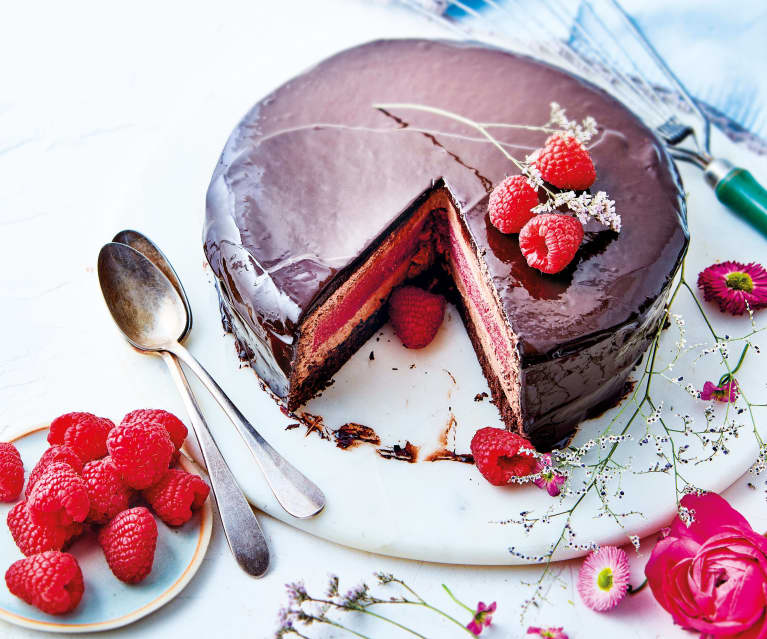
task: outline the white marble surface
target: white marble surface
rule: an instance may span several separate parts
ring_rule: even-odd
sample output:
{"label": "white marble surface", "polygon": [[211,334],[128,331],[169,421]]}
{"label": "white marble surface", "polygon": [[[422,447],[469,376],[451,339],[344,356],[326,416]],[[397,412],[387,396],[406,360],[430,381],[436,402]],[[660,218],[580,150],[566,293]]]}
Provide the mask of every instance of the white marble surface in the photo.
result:
{"label": "white marble surface", "polygon": [[[438,30],[382,6],[335,0],[324,3],[219,3],[215,9],[192,3],[135,3],[120,12],[101,3],[16,4],[0,25],[0,172],[0,219],[5,239],[2,255],[0,334],[0,435],[19,424],[42,423],[58,413],[79,408],[116,417],[136,406],[153,405],[184,412],[160,362],[148,358],[137,373],[136,355],[118,341],[101,302],[93,266],[98,246],[124,225],[139,228],[165,246],[182,275],[202,268],[203,256],[198,247],[205,187],[217,155],[233,124],[255,99],[311,63],[343,47],[382,35],[438,35]],[[192,636],[268,637],[273,629],[285,582],[303,577],[318,590],[329,572],[338,573],[349,587],[375,570],[395,571],[423,593],[447,605],[438,585],[445,581],[463,599],[499,600],[497,624],[488,637],[517,637],[519,604],[527,593],[519,582],[535,580],[539,569],[458,567],[392,559],[352,550],[318,539],[264,516],[274,554],[272,571],[258,582],[237,572],[218,527],[203,569],[183,594],[165,609],[115,635],[165,636],[178,629]],[[598,633],[635,637],[683,637],[645,591],[609,615],[596,615],[583,607],[573,589],[573,562],[563,564],[562,582],[552,588],[549,605],[526,621],[565,626],[573,639]],[[752,491],[742,479],[725,494],[761,530],[767,528],[763,491]],[[231,352],[221,349],[204,360],[215,373],[231,368]],[[690,206],[719,211],[714,199],[702,191]],[[420,620],[429,637],[451,636],[452,630]],[[28,632],[0,624],[0,635],[12,637],[30,636]],[[757,175],[767,176],[765,162],[754,160],[748,164]],[[719,228],[737,233],[739,222],[723,220]],[[387,637],[390,633],[367,626],[370,636]],[[701,176],[685,170],[688,187]],[[195,334],[188,343],[193,351],[200,343]],[[316,637],[339,636],[316,629]],[[195,329],[205,332],[205,314]],[[192,299],[197,308],[207,301],[202,297]],[[245,404],[248,395],[233,397]]]}

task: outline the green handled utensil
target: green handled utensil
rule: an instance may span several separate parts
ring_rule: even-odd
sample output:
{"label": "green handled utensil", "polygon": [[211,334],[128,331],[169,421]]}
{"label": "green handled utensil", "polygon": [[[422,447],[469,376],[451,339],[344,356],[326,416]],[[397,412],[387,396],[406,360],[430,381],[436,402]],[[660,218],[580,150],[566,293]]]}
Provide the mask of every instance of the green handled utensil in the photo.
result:
{"label": "green handled utensil", "polygon": [[730,209],[756,229],[767,238],[767,191],[753,176],[750,172],[742,168],[736,167],[726,160],[720,159],[714,159],[704,168],[704,176],[707,183],[713,188],[717,198]]}
{"label": "green handled utensil", "polygon": [[675,159],[693,163],[704,171],[706,182],[712,186],[719,200],[767,238],[767,192],[749,172],[713,155],[710,150],[710,119],[617,0],[484,0],[399,0],[405,5],[458,34],[489,41],[534,55],[597,84],[620,100],[657,133]]}

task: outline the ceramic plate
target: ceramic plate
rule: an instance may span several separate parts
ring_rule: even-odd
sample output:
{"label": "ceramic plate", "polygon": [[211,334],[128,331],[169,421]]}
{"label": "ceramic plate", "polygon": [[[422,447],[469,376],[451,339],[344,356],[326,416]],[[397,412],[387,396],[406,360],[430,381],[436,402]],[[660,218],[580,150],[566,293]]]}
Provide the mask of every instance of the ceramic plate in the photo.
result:
{"label": "ceramic plate", "polygon": [[[113,576],[93,535],[89,535],[75,542],[68,551],[76,556],[84,576],[85,590],[81,603],[71,614],[60,616],[48,615],[25,603],[10,593],[3,581],[0,587],[0,618],[13,624],[42,631],[64,633],[96,632],[125,626],[153,612],[177,596],[194,576],[202,561],[209,544],[212,526],[212,511],[209,499],[187,524],[174,530],[157,519],[159,534],[153,569],[150,575],[139,585],[127,585]],[[40,427],[27,432],[13,440],[20,452],[28,474],[47,446],[47,427]],[[22,557],[5,523],[7,513],[13,504],[0,504],[0,556],[3,560],[2,572],[14,561]],[[182,456],[180,465],[188,472],[200,474],[199,468]]]}

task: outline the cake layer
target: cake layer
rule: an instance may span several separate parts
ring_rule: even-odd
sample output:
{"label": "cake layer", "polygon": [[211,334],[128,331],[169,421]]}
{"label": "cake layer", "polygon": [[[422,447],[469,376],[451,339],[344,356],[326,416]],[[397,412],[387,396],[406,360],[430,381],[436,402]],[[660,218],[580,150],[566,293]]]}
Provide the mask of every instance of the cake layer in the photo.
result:
{"label": "cake layer", "polygon": [[[510,401],[504,417],[511,427],[516,418],[529,435],[548,441],[556,438],[617,388],[644,348],[662,309],[664,296],[687,244],[682,189],[671,160],[652,132],[610,96],[581,80],[538,62],[482,45],[418,40],[377,41],[340,53],[283,86],[252,108],[232,134],[216,167],[208,193],[204,249],[221,288],[222,303],[254,368],[279,398],[286,400],[308,371],[300,368],[314,356],[304,349],[303,336],[310,334],[320,354],[313,361],[328,370],[324,356],[342,361],[340,353],[374,325],[383,293],[406,269],[386,277],[360,269],[393,229],[415,210],[413,201],[431,194],[435,185],[447,184],[466,239],[480,261],[461,263],[471,254],[460,251],[450,258],[451,269],[464,298],[463,311],[490,382]],[[487,196],[492,186],[516,169],[502,154],[470,127],[446,118],[403,108],[387,114],[371,106],[382,101],[436,106],[482,122],[544,124],[552,100],[564,105],[570,118],[596,117],[600,128],[589,149],[597,169],[596,189],[610,192],[624,223],[620,235],[591,224],[574,262],[556,277],[528,268],[515,236],[498,233],[487,218]],[[522,157],[543,143],[543,133],[498,127],[492,131],[512,154]],[[346,305],[324,305],[351,279],[358,283]],[[499,335],[511,333],[506,354]],[[334,309],[319,322],[319,309]]]}

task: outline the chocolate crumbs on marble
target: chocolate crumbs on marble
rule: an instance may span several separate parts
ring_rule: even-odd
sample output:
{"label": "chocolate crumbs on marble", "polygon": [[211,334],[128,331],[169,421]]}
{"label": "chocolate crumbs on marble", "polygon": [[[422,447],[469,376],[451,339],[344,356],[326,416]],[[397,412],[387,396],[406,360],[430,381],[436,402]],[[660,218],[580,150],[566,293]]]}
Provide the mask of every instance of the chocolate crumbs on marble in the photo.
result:
{"label": "chocolate crumbs on marble", "polygon": [[333,432],[337,447],[344,449],[351,448],[363,443],[379,446],[381,441],[375,431],[371,427],[356,423],[346,423]]}
{"label": "chocolate crumbs on marble", "polygon": [[395,444],[390,448],[379,448],[375,450],[382,458],[389,459],[393,459],[413,463],[417,461],[419,449],[410,442],[406,441],[404,446],[400,446],[399,444]]}

